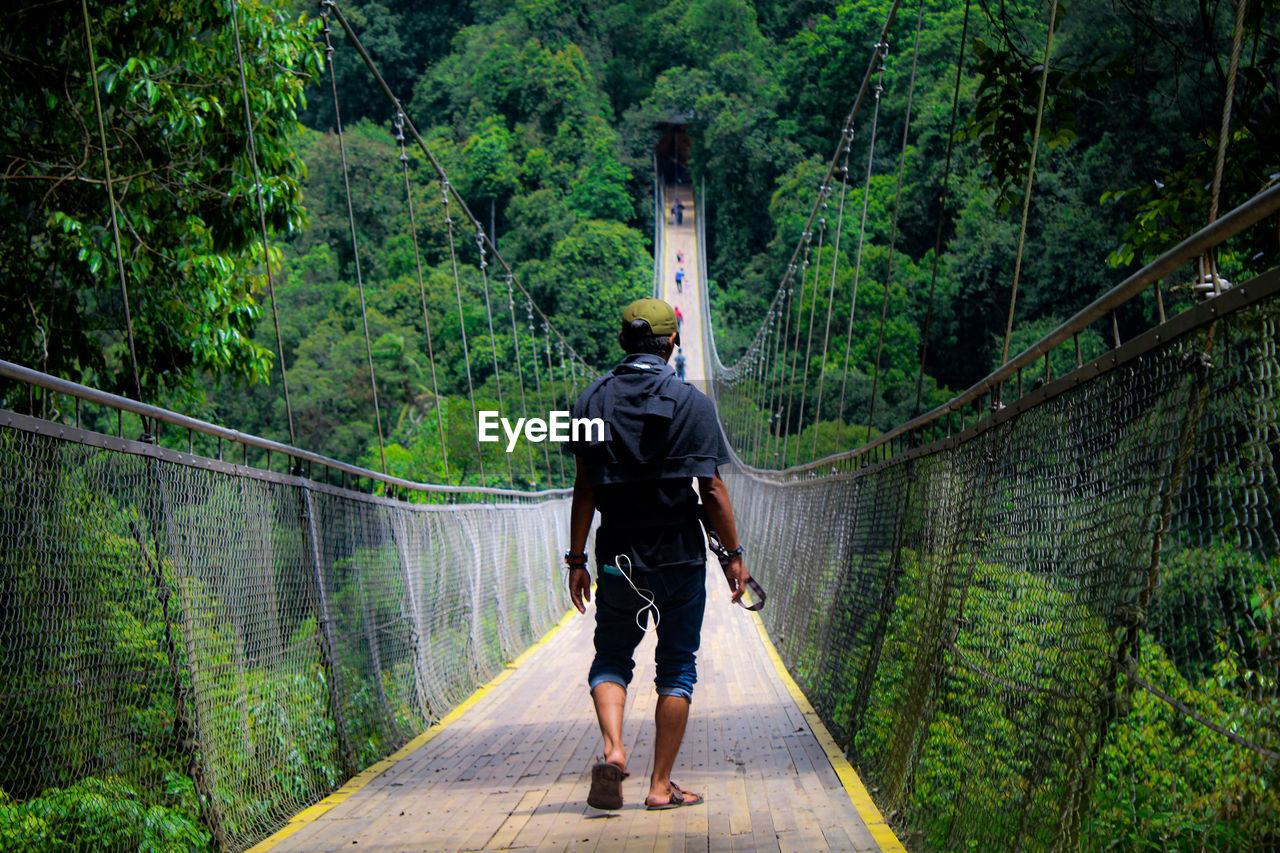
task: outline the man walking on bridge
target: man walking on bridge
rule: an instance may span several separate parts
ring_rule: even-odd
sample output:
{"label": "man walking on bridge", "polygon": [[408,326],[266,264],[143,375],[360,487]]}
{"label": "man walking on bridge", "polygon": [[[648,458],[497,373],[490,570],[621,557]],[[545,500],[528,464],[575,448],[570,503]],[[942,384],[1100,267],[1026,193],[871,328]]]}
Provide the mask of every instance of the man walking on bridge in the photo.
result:
{"label": "man walking on bridge", "polygon": [[633,655],[652,614],[658,640],[655,654],[657,701],[654,763],[645,804],[650,810],[702,803],[701,796],[683,790],[670,779],[689,715],[705,601],[706,543],[699,520],[699,493],[708,521],[732,556],[725,568],[734,603],[741,598],[749,576],[744,566],[728,492],[715,468],[730,458],[710,399],[677,377],[668,362],[680,338],[674,310],[660,299],[641,299],[625,308],[619,341],[627,356],[613,370],[593,383],[576,402],[572,416],[604,419],[605,435],[570,444],[578,464],[570,518],[569,589],[574,606],[584,614],[592,585],[585,546],[596,509],[602,520],[596,538],[597,565],[595,656],[587,678],[604,744],[604,757],[593,769],[588,804],[605,810],[622,807],[621,782],[628,775],[622,731],[626,691],[634,671]]}

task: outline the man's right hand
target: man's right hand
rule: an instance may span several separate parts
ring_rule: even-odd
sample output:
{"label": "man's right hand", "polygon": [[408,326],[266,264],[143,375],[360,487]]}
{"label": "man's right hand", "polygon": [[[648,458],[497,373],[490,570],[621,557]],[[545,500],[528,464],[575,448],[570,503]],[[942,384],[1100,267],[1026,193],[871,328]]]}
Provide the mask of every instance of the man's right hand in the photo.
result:
{"label": "man's right hand", "polygon": [[583,567],[575,567],[570,569],[568,583],[572,602],[579,612],[585,614],[585,609],[584,601],[590,602],[590,586],[591,580],[589,572]]}

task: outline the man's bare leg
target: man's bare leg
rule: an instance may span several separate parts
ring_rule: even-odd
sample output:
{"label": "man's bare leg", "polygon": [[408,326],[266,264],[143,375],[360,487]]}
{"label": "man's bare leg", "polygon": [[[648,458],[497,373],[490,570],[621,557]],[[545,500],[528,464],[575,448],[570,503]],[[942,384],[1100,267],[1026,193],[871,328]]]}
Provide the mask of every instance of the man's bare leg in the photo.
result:
{"label": "man's bare leg", "polygon": [[672,792],[670,784],[671,773],[682,742],[689,714],[690,700],[682,696],[659,695],[657,699],[655,718],[656,726],[654,767],[651,779],[651,785],[646,804],[659,805],[669,802]]}
{"label": "man's bare leg", "polygon": [[626,699],[626,688],[615,682],[605,681],[598,684],[592,691],[592,697],[600,729],[604,743],[604,760],[626,770],[626,752],[622,737],[623,717]]}

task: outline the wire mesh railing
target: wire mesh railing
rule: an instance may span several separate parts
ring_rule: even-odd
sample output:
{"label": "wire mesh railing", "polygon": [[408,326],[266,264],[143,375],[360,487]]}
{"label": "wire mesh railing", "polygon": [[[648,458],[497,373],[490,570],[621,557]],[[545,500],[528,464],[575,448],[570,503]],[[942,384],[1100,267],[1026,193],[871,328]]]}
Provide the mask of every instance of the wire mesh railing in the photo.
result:
{"label": "wire mesh railing", "polygon": [[1277,403],[1280,271],[1271,271],[1224,294],[943,439],[906,433],[892,455],[863,454],[846,465],[772,473],[736,466],[727,476],[753,566],[772,595],[764,619],[788,667],[840,741],[908,849],[1265,850],[1280,843],[1280,519],[1274,509],[1280,496],[1280,412]]}
{"label": "wire mesh railing", "polygon": [[57,822],[93,820],[102,849],[245,848],[364,768],[426,729],[556,622],[567,607],[553,546],[567,523],[568,501],[561,492],[526,497],[478,493],[465,505],[410,504],[319,482],[13,413],[0,417],[0,644],[0,849],[22,849],[60,837]]}

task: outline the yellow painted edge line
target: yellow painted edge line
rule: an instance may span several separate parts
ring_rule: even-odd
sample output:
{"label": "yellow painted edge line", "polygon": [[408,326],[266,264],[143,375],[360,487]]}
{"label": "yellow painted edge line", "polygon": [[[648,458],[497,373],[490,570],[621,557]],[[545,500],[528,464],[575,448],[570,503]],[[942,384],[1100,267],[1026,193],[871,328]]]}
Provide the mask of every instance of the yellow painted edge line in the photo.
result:
{"label": "yellow painted edge line", "polygon": [[759,615],[752,613],[757,631],[779,676],[804,716],[819,743],[826,753],[831,764],[852,802],[874,839],[883,851],[907,851],[885,820],[861,780],[808,700],[786,668],[769,636]]}
{"label": "yellow painted edge line", "polygon": [[265,853],[279,843],[317,820],[334,807],[349,798],[399,761],[427,743],[481,700],[570,622],[577,610],[570,609],[560,621],[531,646],[504,667],[498,675],[472,693],[469,697],[421,734],[390,755],[358,773],[330,795],[292,817],[284,827],[249,849],[246,853]]}

